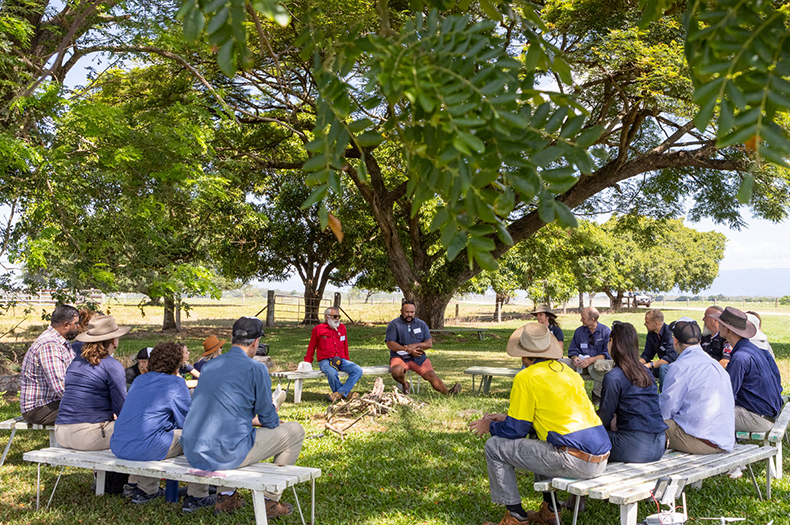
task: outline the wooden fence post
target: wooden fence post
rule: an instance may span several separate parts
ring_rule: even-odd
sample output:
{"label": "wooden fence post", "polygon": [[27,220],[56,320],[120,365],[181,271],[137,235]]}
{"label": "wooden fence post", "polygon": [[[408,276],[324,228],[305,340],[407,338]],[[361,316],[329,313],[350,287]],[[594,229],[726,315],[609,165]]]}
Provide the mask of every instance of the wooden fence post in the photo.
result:
{"label": "wooden fence post", "polygon": [[338,308],[340,307],[341,303],[341,297],[342,297],[340,292],[335,292],[334,294],[334,298],[333,307]]}
{"label": "wooden fence post", "polygon": [[459,303],[456,303],[455,308],[455,318],[458,318],[459,316]]}
{"label": "wooden fence post", "polygon": [[266,327],[273,327],[275,320],[275,291],[270,289],[267,293],[267,302]]}

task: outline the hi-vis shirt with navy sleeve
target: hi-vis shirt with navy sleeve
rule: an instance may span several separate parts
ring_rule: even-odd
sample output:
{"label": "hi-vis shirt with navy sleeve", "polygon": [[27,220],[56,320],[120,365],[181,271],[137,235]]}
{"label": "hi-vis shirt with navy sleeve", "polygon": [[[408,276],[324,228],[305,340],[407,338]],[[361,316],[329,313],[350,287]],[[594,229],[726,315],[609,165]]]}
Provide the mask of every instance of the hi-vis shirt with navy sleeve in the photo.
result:
{"label": "hi-vis shirt with navy sleeve", "polygon": [[518,439],[526,437],[531,429],[535,430],[539,439],[547,441],[557,447],[567,446],[595,455],[604,454],[611,449],[610,440],[585,391],[584,383],[579,374],[566,365],[553,360],[542,360],[519,372],[515,377],[511,393],[508,415],[504,421],[490,423],[490,435],[510,439]]}

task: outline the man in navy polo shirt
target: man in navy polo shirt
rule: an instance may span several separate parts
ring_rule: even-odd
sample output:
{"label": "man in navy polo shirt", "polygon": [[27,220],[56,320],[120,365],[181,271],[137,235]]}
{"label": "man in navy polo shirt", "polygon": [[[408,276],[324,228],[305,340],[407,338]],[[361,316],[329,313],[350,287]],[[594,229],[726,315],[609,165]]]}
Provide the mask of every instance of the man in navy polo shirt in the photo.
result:
{"label": "man in navy polo shirt", "polygon": [[576,329],[568,350],[568,356],[577,369],[586,369],[594,381],[592,396],[593,403],[598,404],[600,400],[603,376],[613,368],[613,362],[610,357],[607,349],[611,331],[608,327],[598,322],[600,314],[596,308],[592,307],[582,309],[580,318],[582,326]]}
{"label": "man in navy polo shirt", "polygon": [[455,394],[461,391],[460,383],[456,383],[452,388],[448,389],[434,371],[430,361],[426,355],[425,350],[432,348],[432,338],[427,324],[421,320],[415,317],[415,306],[413,301],[404,301],[401,310],[401,316],[390,322],[386,330],[385,341],[390,353],[390,369],[393,379],[400,384],[404,393],[409,394],[409,385],[405,378],[406,371],[411,370],[428,381],[435,390],[446,395]]}
{"label": "man in navy polo shirt", "polygon": [[[664,314],[659,310],[653,309],[647,311],[645,315],[645,326],[648,331],[644,350],[640,357],[640,362],[646,366],[652,372],[653,376],[659,379],[659,392],[661,389],[670,363],[674,362],[678,356],[674,348],[673,336],[671,331],[664,321]],[[653,361],[654,356],[658,356],[657,360]]]}
{"label": "man in navy polo shirt", "polygon": [[718,321],[720,334],[732,345],[732,353],[726,371],[730,376],[735,403],[735,431],[755,431],[762,432],[771,430],[774,420],[781,410],[783,403],[781,395],[782,390],[780,373],[774,360],[769,353],[758,348],[748,339],[756,334],[757,329],[747,318],[746,314],[736,308],[728,307],[722,312],[711,313],[712,317]]}

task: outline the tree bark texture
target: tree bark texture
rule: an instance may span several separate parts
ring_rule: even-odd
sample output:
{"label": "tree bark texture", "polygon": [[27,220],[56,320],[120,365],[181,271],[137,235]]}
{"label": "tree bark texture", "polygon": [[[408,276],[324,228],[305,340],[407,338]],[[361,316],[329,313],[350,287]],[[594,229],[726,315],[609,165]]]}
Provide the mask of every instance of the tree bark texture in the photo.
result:
{"label": "tree bark texture", "polygon": [[162,328],[163,331],[168,330],[177,330],[177,326],[175,314],[175,301],[174,297],[163,297],[164,308],[164,312]]}

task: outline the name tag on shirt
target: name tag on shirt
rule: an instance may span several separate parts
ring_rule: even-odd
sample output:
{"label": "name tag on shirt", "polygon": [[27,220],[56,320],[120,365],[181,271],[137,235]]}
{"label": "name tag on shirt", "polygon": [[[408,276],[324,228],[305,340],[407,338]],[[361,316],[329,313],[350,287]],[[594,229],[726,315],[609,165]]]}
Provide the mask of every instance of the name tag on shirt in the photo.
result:
{"label": "name tag on shirt", "polygon": [[586,349],[588,348],[588,344],[586,343],[581,343],[580,346],[581,349]]}
{"label": "name tag on shirt", "polygon": [[340,341],[344,341],[346,340],[346,336],[344,335],[342,336],[340,336]]}
{"label": "name tag on shirt", "polygon": [[413,330],[415,334],[421,333],[421,328],[414,328],[414,330]]}

